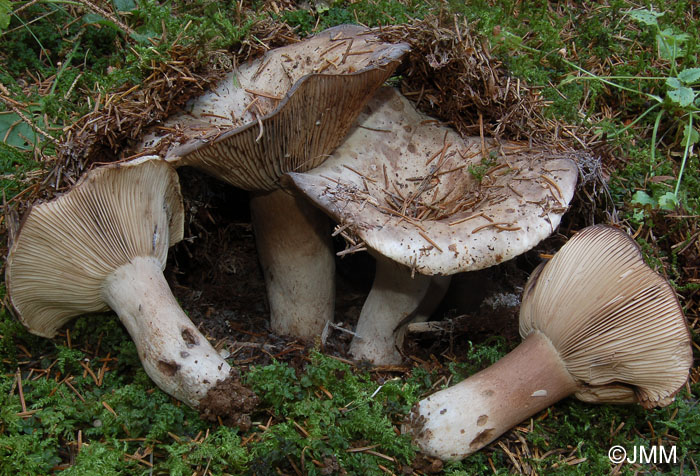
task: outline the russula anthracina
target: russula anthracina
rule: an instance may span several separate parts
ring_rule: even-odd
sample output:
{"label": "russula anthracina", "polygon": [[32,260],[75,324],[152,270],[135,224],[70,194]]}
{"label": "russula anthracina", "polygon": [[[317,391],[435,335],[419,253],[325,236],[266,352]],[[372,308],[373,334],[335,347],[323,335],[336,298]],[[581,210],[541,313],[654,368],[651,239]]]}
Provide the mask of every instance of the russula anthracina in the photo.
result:
{"label": "russula anthracina", "polygon": [[347,138],[324,163],[308,172],[288,174],[290,180],[319,207],[333,217],[347,234],[356,236],[357,244],[367,248],[377,260],[375,281],[361,312],[351,350],[354,357],[378,364],[395,364],[402,360],[399,352],[406,324],[415,314],[419,305],[440,279],[458,272],[482,269],[502,262],[529,250],[555,230],[573,195],[579,170],[569,154],[527,144],[476,137],[461,137],[457,132],[422,114],[392,87],[379,90],[368,104]]}
{"label": "russula anthracina", "polygon": [[[51,201],[33,206],[25,218],[8,254],[6,269],[6,282],[10,301],[20,321],[34,334],[50,338],[67,322],[78,315],[114,309],[133,340],[146,373],[165,392],[197,409],[211,390],[229,383],[231,368],[183,312],[171,292],[163,274],[169,247],[182,239],[184,214],[178,178],[173,168],[159,157],[144,157],[135,161],[106,166],[91,170],[68,192]],[[225,416],[231,409],[224,408],[202,410]],[[251,395],[249,401],[255,401],[252,392],[241,387],[241,391]]]}
{"label": "russula anthracina", "polygon": [[322,163],[343,139],[364,105],[374,92],[392,73],[408,49],[408,45],[383,43],[372,30],[356,25],[342,25],[324,31],[304,41],[269,51],[256,61],[241,66],[224,78],[213,90],[190,102],[186,111],[167,120],[155,135],[145,141],[143,147],[157,147],[164,131],[169,134],[170,148],[162,154],[176,166],[191,165],[235,186],[251,191],[251,209],[259,255],[266,283],[273,331],[305,339],[317,338],[333,316],[335,292],[335,266],[328,219],[303,199],[280,187],[279,178],[286,172],[308,170]]}
{"label": "russula anthracina", "polygon": [[583,230],[570,239],[552,259],[535,270],[525,286],[520,313],[520,333],[524,341],[514,350],[490,367],[449,388],[442,390],[419,402],[413,409],[409,428],[417,445],[427,454],[446,460],[460,459],[478,450],[523,420],[571,394],[586,402],[607,403],[638,403],[646,408],[667,406],[686,381],[692,361],[690,334],[676,295],[666,280],[646,265],[636,243],[622,231],[608,226],[593,226]]}

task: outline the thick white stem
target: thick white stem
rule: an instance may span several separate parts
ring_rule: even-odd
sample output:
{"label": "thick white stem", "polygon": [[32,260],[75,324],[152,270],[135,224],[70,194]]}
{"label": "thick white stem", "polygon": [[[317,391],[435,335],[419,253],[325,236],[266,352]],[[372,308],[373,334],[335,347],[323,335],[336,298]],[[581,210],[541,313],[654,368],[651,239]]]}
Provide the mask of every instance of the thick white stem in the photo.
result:
{"label": "thick white stem", "polygon": [[402,357],[398,349],[402,346],[407,324],[415,317],[417,309],[426,296],[432,281],[431,277],[416,273],[412,278],[410,268],[377,254],[375,277],[373,285],[360,313],[356,329],[356,334],[351,343],[350,352],[353,357],[359,360],[366,360],[376,365],[393,365],[402,362]]}
{"label": "thick white stem", "polygon": [[493,365],[450,388],[437,392],[414,406],[409,427],[415,442],[424,453],[445,460],[458,460],[480,449],[520,422],[576,391],[577,385],[566,369],[558,353],[548,338],[540,332],[534,332],[515,349]]}
{"label": "thick white stem", "polygon": [[452,276],[431,276],[429,287],[424,297],[416,311],[415,316],[410,322],[424,322],[428,320],[443,300],[448,291]]}
{"label": "thick white stem", "polygon": [[108,305],[116,312],[135,343],[142,363],[147,374],[165,392],[193,407],[197,408],[200,402],[217,383],[228,378],[231,370],[228,364],[197,329],[181,309],[173,295],[163,275],[159,261],[152,257],[136,257],[128,264],[122,266],[109,275],[103,286],[102,295]]}
{"label": "thick white stem", "polygon": [[327,322],[333,319],[335,295],[335,260],[330,233],[330,222],[326,216],[303,197],[298,197],[285,190],[280,189],[269,192],[252,194],[250,204],[258,252],[266,284],[271,316],[271,327],[274,333],[310,340],[320,336]]}

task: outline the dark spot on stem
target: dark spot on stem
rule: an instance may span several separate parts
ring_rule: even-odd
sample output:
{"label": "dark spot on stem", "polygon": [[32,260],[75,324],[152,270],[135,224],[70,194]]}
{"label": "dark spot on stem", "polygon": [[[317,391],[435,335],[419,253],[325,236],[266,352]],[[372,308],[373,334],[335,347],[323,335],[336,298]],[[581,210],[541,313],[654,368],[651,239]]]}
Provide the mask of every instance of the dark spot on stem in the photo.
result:
{"label": "dark spot on stem", "polygon": [[180,366],[176,363],[171,361],[167,361],[159,360],[157,364],[158,369],[163,373],[168,376],[174,376],[177,371],[179,370]]}
{"label": "dark spot on stem", "polygon": [[470,448],[480,448],[489,442],[492,438],[494,432],[494,428],[490,428],[483,431],[478,434],[470,443]]}
{"label": "dark spot on stem", "polygon": [[183,328],[181,332],[182,337],[185,342],[187,347],[190,348],[199,345],[198,339],[195,332],[188,328]]}

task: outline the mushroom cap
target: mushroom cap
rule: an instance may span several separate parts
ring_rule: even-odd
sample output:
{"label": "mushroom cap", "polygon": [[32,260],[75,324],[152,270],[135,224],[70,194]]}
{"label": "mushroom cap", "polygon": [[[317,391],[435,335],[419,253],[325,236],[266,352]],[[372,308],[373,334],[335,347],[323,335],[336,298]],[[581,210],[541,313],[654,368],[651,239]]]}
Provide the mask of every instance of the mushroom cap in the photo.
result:
{"label": "mushroom cap", "polygon": [[474,137],[463,138],[457,132],[418,112],[410,101],[391,88],[381,88],[369,103],[346,139],[322,165],[308,172],[287,174],[297,188],[372,249],[423,274],[449,274],[488,267],[523,253],[553,232],[573,195],[578,172],[575,162],[565,154],[521,143]]}
{"label": "mushroom cap", "polygon": [[[191,165],[242,189],[263,191],[277,188],[279,177],[290,171],[304,171],[319,165],[342,140],[364,105],[374,92],[393,72],[409,48],[407,44],[384,43],[369,29],[355,25],[341,25],[324,31],[304,41],[269,51],[261,58],[238,68],[220,81],[215,89],[190,102],[188,110],[169,119],[160,129],[175,131],[175,141],[165,154],[166,159],[179,165]],[[155,147],[161,138],[150,136],[141,147]]]}
{"label": "mushroom cap", "polygon": [[558,351],[568,371],[580,386],[577,397],[588,402],[625,403],[637,401],[646,408],[668,405],[687,379],[692,360],[690,336],[683,313],[674,291],[664,278],[647,266],[636,243],[624,232],[608,226],[594,226],[584,229],[567,242],[553,258],[533,273],[524,290],[520,314],[520,334],[524,338],[536,330],[544,333]]}
{"label": "mushroom cap", "polygon": [[177,174],[173,168],[157,156],[149,156],[130,162],[109,165],[88,171],[70,191],[55,199],[32,207],[25,218],[7,257],[6,280],[9,297],[19,319],[33,334],[52,338],[59,328],[75,316],[89,312],[104,311],[108,309],[102,297],[102,285],[109,274],[136,257],[154,256],[165,268],[168,247],[183,238],[184,213]]}

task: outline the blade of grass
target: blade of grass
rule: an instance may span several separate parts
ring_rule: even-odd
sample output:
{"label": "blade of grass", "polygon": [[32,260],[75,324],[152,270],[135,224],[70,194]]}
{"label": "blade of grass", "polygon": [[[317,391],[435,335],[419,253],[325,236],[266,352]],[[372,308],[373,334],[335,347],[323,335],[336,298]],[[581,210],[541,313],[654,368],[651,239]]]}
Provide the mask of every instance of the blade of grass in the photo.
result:
{"label": "blade of grass", "polygon": [[[650,107],[636,118],[630,123],[623,128],[613,134],[613,138],[618,136],[635,125],[649,113],[661,105],[662,104],[655,104]],[[657,120],[659,119],[663,112],[664,111],[660,111],[659,115],[657,116]],[[652,159],[653,157],[653,150],[652,152]]]}
{"label": "blade of grass", "polygon": [[[686,138],[686,141],[683,158],[681,163],[681,167],[679,173],[676,186],[674,191],[674,195],[677,199],[680,186],[690,147],[691,141],[691,134],[689,133]],[[690,113],[689,116],[688,128],[691,132],[693,128],[693,122],[694,114]]]}
{"label": "blade of grass", "polygon": [[73,48],[61,65],[52,84],[50,91],[50,94],[53,94],[58,83],[60,78],[64,72],[69,66],[76,52],[79,47],[81,42],[79,36],[75,42]]}
{"label": "blade of grass", "polygon": [[651,145],[650,158],[651,156],[650,163],[650,173],[652,172],[655,164],[656,141],[661,119],[664,111],[662,109],[657,115],[654,125],[652,133]]}
{"label": "blade of grass", "polygon": [[31,35],[37,43],[42,51],[42,52],[46,59],[49,63],[52,68],[54,68],[54,65],[50,58],[49,52],[45,49],[43,45],[39,39],[34,33],[30,27],[23,21],[21,17],[17,15],[13,15]]}

